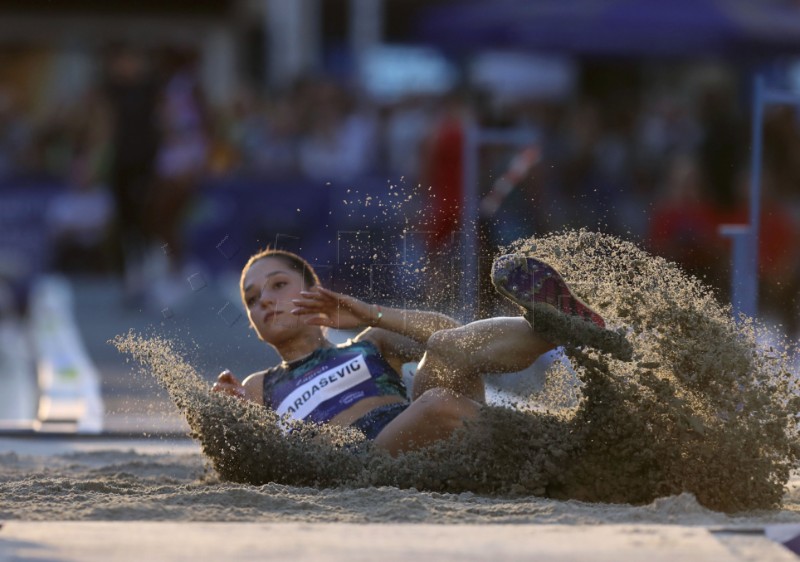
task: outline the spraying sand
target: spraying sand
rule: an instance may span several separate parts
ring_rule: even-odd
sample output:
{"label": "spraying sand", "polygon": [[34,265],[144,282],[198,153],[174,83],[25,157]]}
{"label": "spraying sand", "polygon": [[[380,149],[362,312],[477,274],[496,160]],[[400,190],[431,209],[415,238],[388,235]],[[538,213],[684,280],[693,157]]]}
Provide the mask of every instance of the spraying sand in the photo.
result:
{"label": "spraying sand", "polygon": [[[544,394],[505,407],[486,407],[478,421],[453,440],[394,459],[364,442],[358,431],[284,421],[265,408],[213,393],[167,339],[128,335],[115,338],[119,349],[130,354],[166,387],[219,478],[231,482],[263,486],[314,487],[313,496],[333,487],[354,495],[375,493],[358,490],[390,486],[394,495],[413,498],[417,492],[490,495],[506,506],[527,497],[648,505],[661,501],[692,504],[688,510],[737,512],[778,507],[798,458],[796,414],[800,405],[792,366],[796,352],[761,347],[756,340],[757,327],[752,321],[732,322],[729,309],[719,304],[707,287],[674,265],[610,236],[580,230],[520,241],[509,250],[537,256],[557,268],[583,299],[597,308],[633,347],[633,361],[626,362],[586,349],[565,349],[578,380],[568,380],[568,369],[554,369]],[[546,409],[529,407],[534,400],[546,399]],[[547,329],[568,330],[573,328],[552,324]]]}

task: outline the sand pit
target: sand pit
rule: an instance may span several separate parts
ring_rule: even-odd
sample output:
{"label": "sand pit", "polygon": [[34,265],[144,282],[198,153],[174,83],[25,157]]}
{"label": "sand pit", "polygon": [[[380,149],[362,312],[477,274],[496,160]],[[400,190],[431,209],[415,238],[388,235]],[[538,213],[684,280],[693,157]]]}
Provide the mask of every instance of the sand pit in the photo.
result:
{"label": "sand pit", "polygon": [[106,441],[0,439],[0,532],[0,562],[35,559],[92,561],[157,559],[173,561],[207,559],[241,560],[290,557],[296,560],[489,560],[564,560],[684,560],[791,561],[796,556],[763,533],[774,525],[800,524],[800,477],[791,479],[781,510],[754,511],[730,515],[705,509],[689,494],[659,499],[641,506],[564,501],[537,497],[505,498],[482,496],[471,493],[449,494],[386,487],[321,489],[274,484],[258,486],[222,482],[206,469],[206,460],[193,442],[146,440],[132,442]]}
{"label": "sand pit", "polygon": [[486,524],[538,524],[587,525],[610,524],[656,524],[737,527],[756,527],[778,523],[800,523],[800,478],[796,475],[790,480],[781,508],[727,514],[706,509],[689,493],[657,499],[645,505],[606,504],[528,496],[511,498],[480,495],[468,492],[455,494],[389,487],[337,488],[310,488],[271,483],[258,486],[220,481],[196,445],[189,441],[48,440],[46,444],[32,439],[0,439],[0,520],[55,521],[177,521],[349,523]]}
{"label": "sand pit", "polygon": [[[633,347],[633,361],[626,362],[586,349],[567,349],[565,359],[554,365],[544,389],[485,410],[480,428],[474,428],[459,440],[394,460],[370,447],[357,432],[287,424],[265,409],[211,393],[174,341],[130,334],[117,338],[116,344],[163,384],[189,424],[195,441],[176,446],[148,441],[127,446],[98,442],[89,450],[66,445],[64,450],[42,450],[23,440],[0,441],[0,519],[15,520],[254,522],[424,524],[671,525],[757,529],[777,523],[800,523],[800,480],[797,476],[797,426],[796,350],[784,344],[771,347],[759,343],[760,327],[750,322],[733,323],[728,309],[718,304],[708,289],[675,266],[616,239],[587,232],[573,232],[519,242],[514,249],[535,254],[556,266],[587,302],[594,304]],[[756,554],[733,559],[757,559],[764,551],[744,541],[741,553],[755,547]]]}

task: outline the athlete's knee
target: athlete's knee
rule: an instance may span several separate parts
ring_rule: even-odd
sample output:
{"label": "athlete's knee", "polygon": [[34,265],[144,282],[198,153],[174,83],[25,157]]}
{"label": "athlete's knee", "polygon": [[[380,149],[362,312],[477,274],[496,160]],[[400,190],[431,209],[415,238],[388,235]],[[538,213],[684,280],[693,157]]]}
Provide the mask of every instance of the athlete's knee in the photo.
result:
{"label": "athlete's knee", "polygon": [[455,353],[461,340],[460,328],[440,330],[435,332],[429,337],[426,343],[426,351],[428,354],[438,358],[446,358],[449,360],[457,360],[459,356],[464,354]]}
{"label": "athlete's knee", "polygon": [[460,426],[464,419],[475,415],[480,406],[465,396],[447,388],[437,387],[426,391],[415,401],[422,417],[430,422],[439,424],[443,423],[453,426]]}
{"label": "athlete's knee", "polygon": [[446,406],[457,400],[460,396],[458,393],[450,389],[441,387],[435,387],[437,388],[432,388],[426,391],[420,396],[418,400],[423,403],[434,405],[439,405]]}

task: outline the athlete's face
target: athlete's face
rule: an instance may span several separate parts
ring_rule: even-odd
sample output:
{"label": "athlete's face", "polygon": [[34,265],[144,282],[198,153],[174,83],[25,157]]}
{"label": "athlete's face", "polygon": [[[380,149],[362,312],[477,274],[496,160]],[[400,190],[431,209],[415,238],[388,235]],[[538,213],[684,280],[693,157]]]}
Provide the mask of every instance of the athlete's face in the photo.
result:
{"label": "athlete's face", "polygon": [[306,289],[302,275],[290,268],[279,259],[267,257],[259,260],[252,264],[244,276],[242,284],[244,302],[251,325],[255,328],[261,339],[269,343],[276,343],[308,327],[300,317],[290,314],[294,307],[292,299],[300,298],[300,292]]}

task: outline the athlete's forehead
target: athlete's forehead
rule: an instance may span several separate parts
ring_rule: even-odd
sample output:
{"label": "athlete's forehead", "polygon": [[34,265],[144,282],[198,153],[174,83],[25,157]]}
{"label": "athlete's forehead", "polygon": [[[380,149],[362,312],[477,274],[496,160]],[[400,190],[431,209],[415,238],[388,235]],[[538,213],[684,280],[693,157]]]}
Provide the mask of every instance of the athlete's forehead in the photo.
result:
{"label": "athlete's forehead", "polygon": [[269,257],[265,257],[254,262],[247,271],[243,279],[243,291],[246,292],[254,286],[262,286],[266,280],[275,275],[282,274],[290,274],[300,275],[278,259]]}

